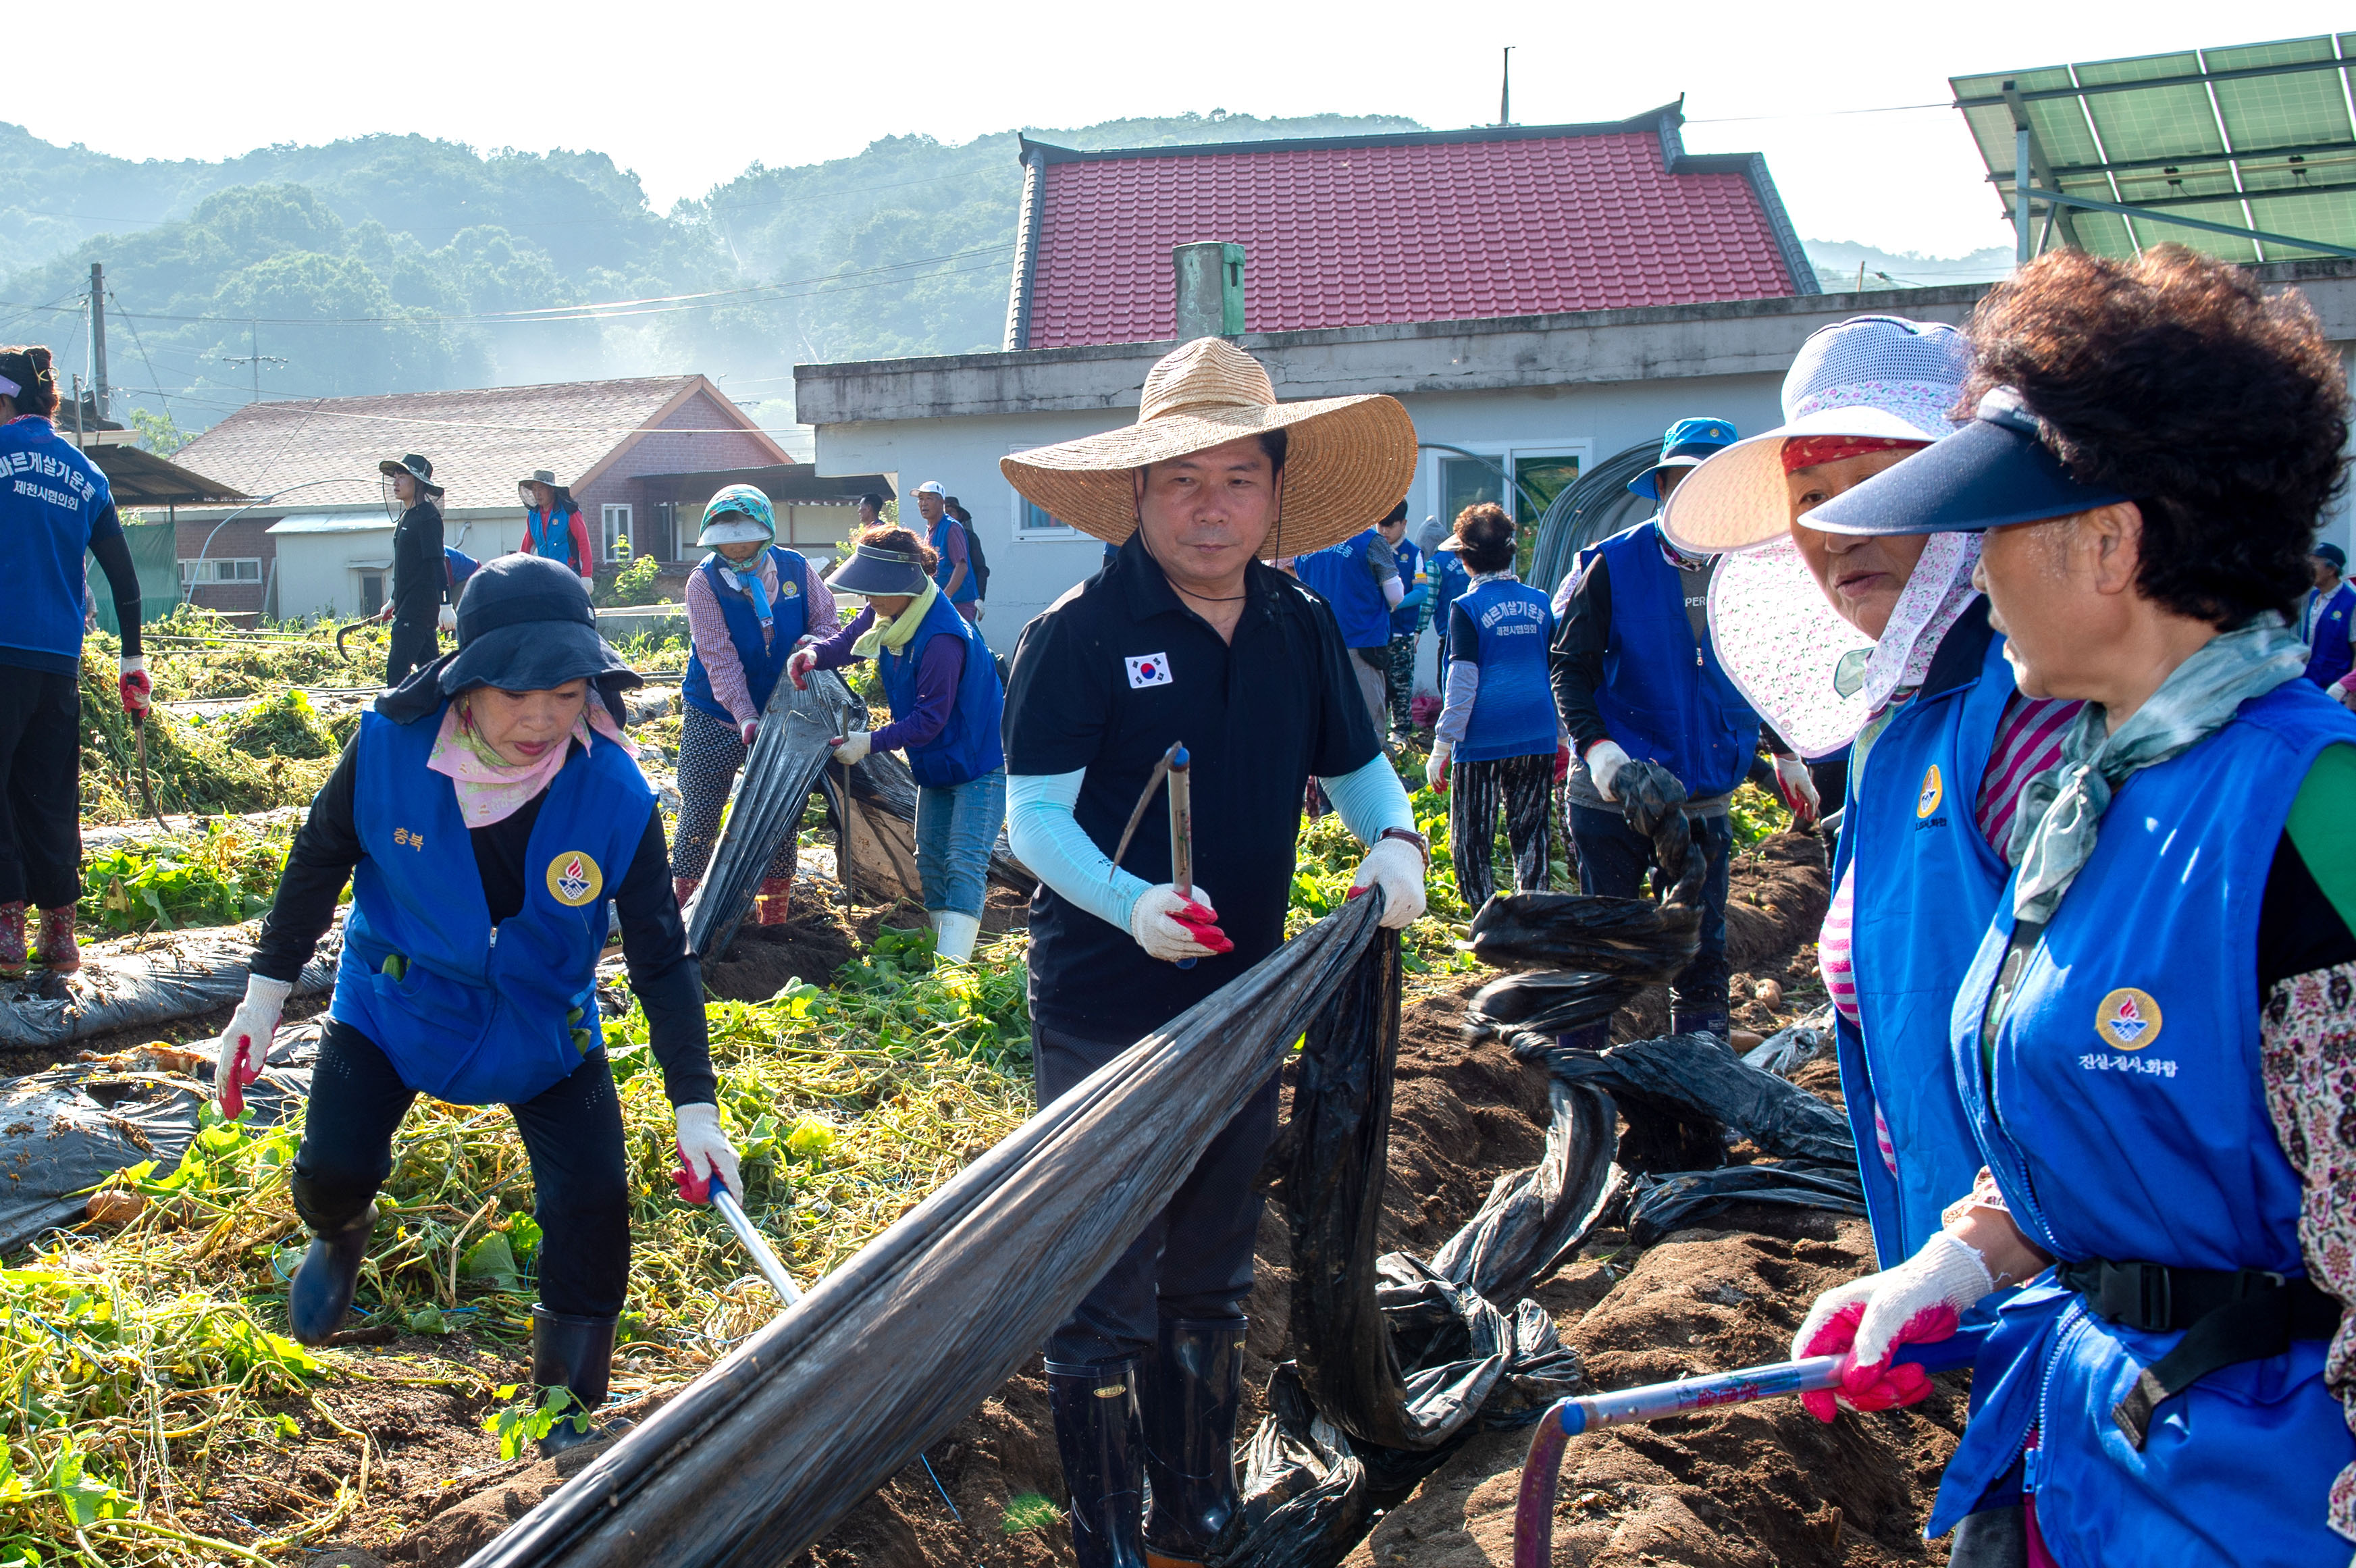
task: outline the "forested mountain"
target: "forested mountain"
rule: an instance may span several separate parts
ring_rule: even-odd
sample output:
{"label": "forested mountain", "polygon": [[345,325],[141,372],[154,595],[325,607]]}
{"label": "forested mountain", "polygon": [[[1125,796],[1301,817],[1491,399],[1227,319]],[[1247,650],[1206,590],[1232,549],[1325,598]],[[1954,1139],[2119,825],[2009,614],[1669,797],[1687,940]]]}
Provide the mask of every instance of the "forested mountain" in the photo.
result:
{"label": "forested mountain", "polygon": [[[135,406],[171,413],[185,431],[206,426],[252,396],[327,395],[701,369],[773,423],[787,419],[793,362],[993,349],[1001,339],[1021,177],[1012,131],[951,147],[924,137],[885,137],[854,156],[801,167],[753,167],[698,200],[656,214],[635,179],[601,153],[478,153],[420,136],[375,136],[315,147],[274,146],[220,162],[137,163],[46,143],[12,125],[0,131],[0,339],[51,341],[66,370],[87,370],[85,297],[91,260],[107,266],[110,373],[118,417]],[[1060,145],[1103,147],[1417,129],[1405,118],[1321,116],[1268,120],[1218,113],[1031,133]],[[623,309],[584,310],[614,300],[649,302]]]}

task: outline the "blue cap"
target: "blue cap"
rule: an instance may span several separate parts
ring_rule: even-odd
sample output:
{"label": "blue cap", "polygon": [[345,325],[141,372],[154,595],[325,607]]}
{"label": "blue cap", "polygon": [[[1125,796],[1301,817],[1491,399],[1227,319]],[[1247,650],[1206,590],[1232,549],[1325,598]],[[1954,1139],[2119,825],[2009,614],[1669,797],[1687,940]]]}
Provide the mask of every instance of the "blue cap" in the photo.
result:
{"label": "blue cap", "polygon": [[2127,492],[2078,482],[2041,439],[2042,426],[2016,389],[1997,387],[1982,398],[1973,421],[1949,438],[1937,442],[1808,512],[1804,523],[1811,530],[1851,535],[1914,534],[1983,531],[2019,523],[2058,518],[2134,499]]}
{"label": "blue cap", "polygon": [[1692,467],[1739,439],[1735,427],[1725,420],[1708,417],[1690,417],[1675,422],[1665,434],[1656,463],[1630,481],[1626,488],[1631,493],[1657,502],[1660,499],[1656,478],[1666,467]]}
{"label": "blue cap", "polygon": [[2344,573],[2347,565],[2345,552],[2339,546],[2329,542],[2318,542],[2309,553],[2311,556],[2319,557],[2329,562],[2334,568]]}

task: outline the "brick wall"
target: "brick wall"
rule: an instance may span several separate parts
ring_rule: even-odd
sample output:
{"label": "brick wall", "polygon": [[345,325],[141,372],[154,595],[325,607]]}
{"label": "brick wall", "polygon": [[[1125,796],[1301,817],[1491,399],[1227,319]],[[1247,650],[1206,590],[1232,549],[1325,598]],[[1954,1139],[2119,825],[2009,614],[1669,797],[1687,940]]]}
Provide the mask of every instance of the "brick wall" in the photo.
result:
{"label": "brick wall", "polygon": [[221,526],[216,535],[214,521],[178,521],[176,525],[176,557],[181,561],[195,561],[202,550],[205,560],[260,559],[262,582],[198,585],[189,596],[194,605],[231,614],[252,614],[260,611],[275,552],[275,542],[266,532],[280,515],[247,513]]}
{"label": "brick wall", "polygon": [[[638,476],[759,467],[776,461],[767,444],[753,433],[721,428],[733,425],[739,415],[701,391],[672,411],[590,485],[574,490],[594,546],[603,551],[603,507],[607,504],[631,504],[634,530],[652,521],[633,480]],[[682,515],[678,530],[689,536],[676,546],[684,553],[691,542],[693,521]]]}

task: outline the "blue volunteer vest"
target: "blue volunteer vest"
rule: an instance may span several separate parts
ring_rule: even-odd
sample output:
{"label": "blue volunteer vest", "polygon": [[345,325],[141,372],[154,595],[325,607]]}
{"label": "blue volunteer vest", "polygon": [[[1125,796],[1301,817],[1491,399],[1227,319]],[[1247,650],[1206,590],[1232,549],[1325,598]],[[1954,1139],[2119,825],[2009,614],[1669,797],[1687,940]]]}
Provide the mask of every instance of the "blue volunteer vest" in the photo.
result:
{"label": "blue volunteer vest", "polygon": [[1004,694],[991,653],[978,629],[968,623],[946,596],[937,596],[903,651],[879,650],[878,667],[895,721],[915,713],[917,676],[925,646],[936,636],[957,636],[965,641],[965,655],[958,686],[948,721],[932,741],[908,748],[905,753],[913,777],[920,786],[952,787],[991,773],[1005,766],[1000,731]]}
{"label": "blue volunteer vest", "polygon": [[1631,757],[1664,765],[1697,799],[1726,794],[1742,781],[1758,741],[1761,722],[1726,676],[1712,648],[1697,645],[1687,613],[1683,575],[1663,556],[1656,523],[1647,521],[1596,546],[1607,564],[1611,598],[1611,627],[1605,652],[1605,683],[1596,697],[1608,734]]}
{"label": "blue volunteer vest", "polygon": [[2356,612],[2356,586],[2343,581],[2324,604],[2318,607],[2309,637],[2310,653],[2305,677],[2319,686],[2329,686],[2350,672],[2351,667],[2351,618]]}
{"label": "blue volunteer vest", "polygon": [[546,517],[537,509],[527,509],[527,528],[534,554],[564,564],[577,575],[588,575],[592,566],[578,560],[572,521],[578,512],[560,511]]}
{"label": "blue volunteer vest", "polygon": [[1478,637],[1479,685],[1464,736],[1453,755],[1466,762],[1555,753],[1558,726],[1547,668],[1553,622],[1546,597],[1530,586],[1512,580],[1484,582],[1456,599],[1451,616],[1462,615]]}
{"label": "blue volunteer vest", "polygon": [[1380,585],[1366,567],[1370,550],[1390,550],[1377,530],[1371,527],[1342,543],[1297,557],[1294,566],[1298,578],[1330,603],[1346,647],[1354,649],[1386,648],[1390,639],[1390,609]]}
{"label": "blue volunteer vest", "polygon": [[566,1079],[601,1041],[593,972],[607,930],[606,902],[627,871],[645,832],[654,795],[626,749],[605,740],[569,757],[548,789],[528,842],[525,906],[494,930],[452,780],[425,766],[442,721],[440,709],[404,725],[368,712],[358,738],[355,819],[361,847],[331,1011],[380,1047],[408,1086],[455,1104],[521,1103]]}
{"label": "blue volunteer vest", "polygon": [[[1410,541],[1403,539],[1395,548],[1395,556],[1404,590],[1409,596],[1413,595],[1421,557],[1419,549]],[[1423,607],[1420,603],[1405,605],[1391,613],[1391,634],[1394,639],[1416,636],[1419,630]]]}
{"label": "blue volunteer vest", "polygon": [[1453,550],[1443,546],[1435,548],[1426,563],[1426,575],[1431,589],[1432,625],[1439,629],[1438,674],[1444,693],[1446,671],[1450,657],[1446,636],[1451,605],[1469,588],[1469,574]]}
{"label": "blue volunteer vest", "polygon": [[[2261,1269],[2302,1277],[2298,1177],[2280,1149],[2262,1090],[2255,942],[2260,900],[2292,800],[2324,746],[2356,741],[2356,718],[2301,680],[2244,703],[2233,722],[2177,757],[2128,778],[2104,817],[2099,843],[2029,959],[1984,1070],[1982,1015],[2013,929],[2009,892],[2001,899],[1953,1011],[1952,1059],[1982,1153],[2023,1232],[2059,1260],[2126,1259],[2206,1270]],[[2328,1487],[2356,1451],[2339,1401],[2323,1383],[2324,1341],[2296,1341],[2286,1355],[2223,1367],[2158,1407],[2140,1454],[2111,1420],[2112,1406],[2184,1336],[2125,1329],[2095,1316],[2074,1293],[2040,1282],[2006,1302],[1975,1373],[1976,1411],[1944,1479],[1930,1530],[1943,1532],[2016,1461],[2033,1424],[2041,1433],[2027,1475],[2042,1531],[2058,1563],[2284,1565],[2345,1562],[2351,1548],[2325,1525]]]}
{"label": "blue volunteer vest", "polygon": [[[780,674],[808,625],[808,599],[803,591],[807,569],[805,559],[795,552],[773,545],[768,552],[776,568],[777,588],[771,604],[774,635],[765,642],[759,618],[750,597],[734,586],[716,553],[700,565],[721,609],[756,712],[765,711]],[[734,718],[716,697],[699,650],[691,651],[681,691],[688,704],[734,725]]]}
{"label": "blue volunteer vest", "polygon": [[[948,595],[948,582],[956,568],[947,548],[949,529],[961,527],[955,518],[945,512],[930,528],[927,542],[938,556],[934,576],[945,595]],[[954,603],[972,603],[979,598],[979,585],[969,551],[966,574],[952,597]]]}
{"label": "blue volunteer vest", "polygon": [[[1974,811],[1997,727],[2015,686],[2000,638],[1988,632],[1984,600],[1950,631],[1922,693],[1894,715],[1871,747],[1863,771],[1852,771],[1834,880],[1852,874],[1852,956],[1862,1027],[1837,1020],[1837,1058],[1879,1265],[1893,1268],[1942,1228],[1942,1208],[1969,1190],[1983,1162],[1950,1068],[1949,1028],[1956,991],[1974,957],[2010,870],[1978,832]],[[1942,680],[1948,646],[1977,655],[1962,684]],[[1894,1177],[1879,1153],[1875,1119],[1879,1106],[1899,1164]]]}
{"label": "blue volunteer vest", "polygon": [[87,457],[58,435],[48,418],[27,415],[0,425],[0,581],[8,584],[6,627],[0,628],[0,643],[71,661],[80,659],[82,645],[85,605],[84,557],[94,526],[112,504],[109,480]]}

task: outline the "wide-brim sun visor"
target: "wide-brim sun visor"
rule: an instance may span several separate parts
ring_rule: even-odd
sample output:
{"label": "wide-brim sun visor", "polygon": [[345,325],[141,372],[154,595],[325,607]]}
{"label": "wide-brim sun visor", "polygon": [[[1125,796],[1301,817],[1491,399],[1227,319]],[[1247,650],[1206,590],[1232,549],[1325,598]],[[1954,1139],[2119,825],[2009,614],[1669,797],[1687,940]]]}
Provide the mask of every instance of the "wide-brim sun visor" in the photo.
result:
{"label": "wide-brim sun visor", "polygon": [[700,547],[742,542],[766,542],[774,538],[772,532],[744,513],[727,513],[704,525],[696,542]]}
{"label": "wide-brim sun visor", "polygon": [[1981,531],[2058,518],[2134,499],[2125,491],[2079,482],[2040,436],[2040,424],[2009,389],[1997,389],[1984,397],[1976,418],[1962,430],[1809,511],[1806,526],[1820,532],[1853,535],[1921,534]]}
{"label": "wide-brim sun visor", "polygon": [[880,596],[914,596],[922,594],[929,578],[918,556],[862,543],[827,577],[829,588],[866,597]]}

